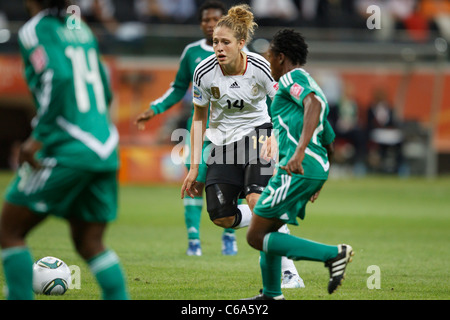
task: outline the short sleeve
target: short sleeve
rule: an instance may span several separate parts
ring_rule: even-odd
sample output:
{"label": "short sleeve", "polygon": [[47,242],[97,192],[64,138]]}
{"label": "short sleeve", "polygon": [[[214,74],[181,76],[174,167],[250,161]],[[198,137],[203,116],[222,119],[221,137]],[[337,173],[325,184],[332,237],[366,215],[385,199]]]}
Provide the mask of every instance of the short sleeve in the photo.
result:
{"label": "short sleeve", "polygon": [[324,124],[324,128],[322,138],[322,145],[325,146],[331,144],[334,140],[336,136],[334,131],[331,125],[328,120],[325,120]]}
{"label": "short sleeve", "polygon": [[208,92],[203,88],[200,86],[194,83],[192,92],[193,94],[193,103],[198,106],[203,107],[205,107],[209,105],[210,100],[210,96]]}

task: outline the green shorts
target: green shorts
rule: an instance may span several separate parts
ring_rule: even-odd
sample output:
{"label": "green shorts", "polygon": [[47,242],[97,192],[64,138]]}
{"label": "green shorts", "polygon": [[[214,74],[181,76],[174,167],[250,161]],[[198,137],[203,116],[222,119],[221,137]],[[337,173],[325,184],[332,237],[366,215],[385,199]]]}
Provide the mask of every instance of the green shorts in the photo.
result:
{"label": "green shorts", "polygon": [[285,171],[279,168],[276,174],[270,179],[269,183],[261,195],[254,209],[254,213],[265,218],[277,218],[286,223],[298,225],[297,218],[304,219],[306,206],[312,195],[321,189],[326,180],[307,179],[300,175],[294,174],[291,176],[287,175]]}
{"label": "green shorts", "polygon": [[73,218],[88,222],[109,222],[115,220],[117,216],[118,186],[116,170],[103,172],[93,172],[59,166],[54,159],[45,159],[42,168],[38,170],[34,170],[26,164],[19,169],[14,179],[9,186],[6,195],[6,200],[13,204],[26,207],[38,215],[52,215],[68,219]]}

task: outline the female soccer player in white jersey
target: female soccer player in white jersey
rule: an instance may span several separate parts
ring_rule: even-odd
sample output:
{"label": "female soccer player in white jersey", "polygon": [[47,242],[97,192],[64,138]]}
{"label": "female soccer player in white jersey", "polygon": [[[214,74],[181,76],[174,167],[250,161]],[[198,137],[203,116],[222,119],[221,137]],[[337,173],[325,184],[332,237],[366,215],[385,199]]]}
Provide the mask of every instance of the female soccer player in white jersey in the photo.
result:
{"label": "female soccer player in white jersey", "polygon": [[[213,44],[215,54],[207,58],[198,65],[194,73],[193,82],[193,101],[195,106],[191,131],[191,166],[180,193],[183,199],[186,191],[189,197],[194,197],[198,184],[199,164],[204,162],[202,154],[203,135],[205,131],[213,147],[207,162],[206,191],[207,210],[212,221],[217,225],[224,228],[239,228],[249,226],[253,208],[273,173],[273,165],[259,157],[261,146],[271,134],[272,125],[266,102],[267,95],[272,98],[277,91],[277,83],[271,76],[269,63],[260,55],[249,52],[245,53],[243,49],[252,37],[256,24],[248,5],[239,5],[231,8],[226,16],[219,21],[214,31]],[[291,260],[285,259],[286,266],[285,270],[291,269],[297,278],[295,287],[303,287],[303,281],[297,275],[296,269]],[[248,205],[238,205],[238,199],[245,197]],[[210,111],[209,126],[207,131],[208,110]]]}
{"label": "female soccer player in white jersey", "polygon": [[[139,115],[136,120],[139,129],[143,130],[145,127],[145,123],[157,115],[167,111],[184,97],[190,86],[196,66],[204,59],[211,55],[214,51],[212,45],[212,40],[214,28],[220,19],[227,11],[225,6],[222,2],[214,0],[210,0],[205,2],[198,8],[198,14],[200,22],[200,27],[204,34],[204,39],[188,44],[181,55],[179,66],[175,79],[170,88],[164,95],[150,104],[150,108]],[[201,256],[202,254],[200,239],[200,228],[201,214],[203,207],[203,194],[204,184],[206,177],[206,164],[202,163],[199,168],[198,185],[198,191],[193,199],[187,198],[183,199],[185,223],[188,237],[188,247],[186,254],[190,256]],[[237,247],[234,229],[229,228],[224,230],[222,237],[222,254],[227,255],[237,255]],[[185,151],[188,157],[190,150],[189,141],[187,141]],[[187,123],[187,129],[191,127],[192,114]],[[189,161],[185,161],[188,171],[190,166]],[[208,147],[208,143],[204,143],[204,149]],[[192,105],[192,113],[194,109]]]}

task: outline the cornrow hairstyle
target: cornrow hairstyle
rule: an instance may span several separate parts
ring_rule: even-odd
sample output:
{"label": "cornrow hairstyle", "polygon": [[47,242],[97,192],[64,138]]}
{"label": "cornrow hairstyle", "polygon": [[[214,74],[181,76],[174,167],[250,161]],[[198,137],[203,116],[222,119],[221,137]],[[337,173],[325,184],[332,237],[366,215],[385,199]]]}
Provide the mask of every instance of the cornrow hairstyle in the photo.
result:
{"label": "cornrow hairstyle", "polygon": [[246,4],[242,4],[231,7],[228,11],[227,15],[221,18],[221,20],[217,23],[216,28],[223,26],[227,27],[233,31],[234,36],[238,39],[244,39],[247,43],[251,41],[255,30],[258,26],[254,20],[254,16],[250,9],[250,6]]}
{"label": "cornrow hairstyle", "polygon": [[290,59],[292,63],[300,65],[305,65],[307,60],[308,50],[308,46],[305,41],[304,37],[299,33],[291,29],[282,29],[276,33],[271,42],[271,50],[275,53],[282,53]]}
{"label": "cornrow hairstyle", "polygon": [[210,0],[203,2],[199,8],[198,7],[197,14],[198,19],[201,23],[202,18],[202,14],[204,10],[212,9],[216,9],[221,10],[222,14],[225,15],[226,15],[227,11],[225,4],[220,1],[216,0]]}
{"label": "cornrow hairstyle", "polygon": [[66,11],[69,5],[71,5],[71,1],[69,0],[36,0],[42,7],[44,9],[50,9],[50,14],[63,20],[66,15]]}

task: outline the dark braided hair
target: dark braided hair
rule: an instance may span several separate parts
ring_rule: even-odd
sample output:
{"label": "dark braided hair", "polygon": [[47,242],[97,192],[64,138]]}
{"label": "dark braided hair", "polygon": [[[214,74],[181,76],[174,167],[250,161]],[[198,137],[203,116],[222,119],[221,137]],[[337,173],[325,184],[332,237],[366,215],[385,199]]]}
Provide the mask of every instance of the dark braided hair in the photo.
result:
{"label": "dark braided hair", "polygon": [[204,10],[212,9],[216,9],[221,10],[223,15],[226,15],[227,11],[225,4],[220,1],[216,0],[209,0],[204,2],[203,2],[197,11],[198,20],[201,22],[202,20],[202,14]]}
{"label": "dark braided hair", "polygon": [[275,53],[282,53],[290,59],[293,64],[300,65],[305,65],[306,63],[308,52],[308,46],[305,41],[303,37],[300,33],[296,32],[292,29],[282,29],[274,36],[271,42],[271,50]]}
{"label": "dark braided hair", "polygon": [[61,19],[65,17],[67,8],[72,4],[70,0],[36,0],[42,7],[44,9],[50,9],[50,14],[57,17]]}

